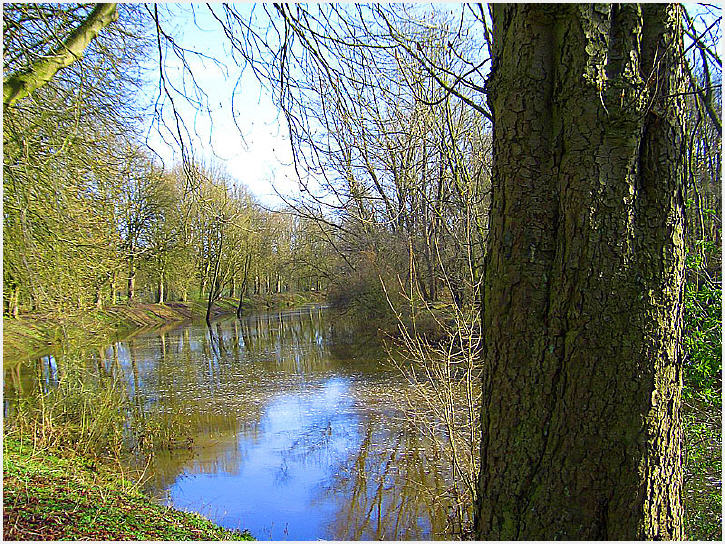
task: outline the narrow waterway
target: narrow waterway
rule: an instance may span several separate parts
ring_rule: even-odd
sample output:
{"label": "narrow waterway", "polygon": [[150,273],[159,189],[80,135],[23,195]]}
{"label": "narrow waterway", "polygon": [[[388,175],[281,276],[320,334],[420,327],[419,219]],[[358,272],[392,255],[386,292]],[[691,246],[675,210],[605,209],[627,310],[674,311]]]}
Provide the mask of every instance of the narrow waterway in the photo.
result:
{"label": "narrow waterway", "polygon": [[[250,315],[240,320],[232,318],[215,321],[209,329],[203,322],[134,336],[92,354],[93,364],[107,374],[120,376],[135,409],[129,416],[164,428],[174,446],[156,450],[146,469],[146,491],[163,503],[198,512],[228,528],[249,529],[258,539],[291,540],[338,539],[448,539],[450,506],[445,499],[449,484],[445,469],[432,459],[421,432],[405,422],[401,408],[408,385],[397,369],[388,364],[386,354],[375,338],[362,335],[342,316],[319,307],[300,310]],[[26,391],[52,388],[58,380],[60,357],[47,356],[5,369],[5,408]]]}

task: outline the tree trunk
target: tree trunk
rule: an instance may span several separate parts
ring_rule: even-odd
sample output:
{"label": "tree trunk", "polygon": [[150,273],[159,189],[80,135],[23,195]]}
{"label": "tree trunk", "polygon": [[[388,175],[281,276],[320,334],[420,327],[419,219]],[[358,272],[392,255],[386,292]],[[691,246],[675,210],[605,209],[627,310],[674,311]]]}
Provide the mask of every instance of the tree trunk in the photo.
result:
{"label": "tree trunk", "polygon": [[110,288],[110,304],[114,306],[117,302],[116,294],[117,290],[117,277],[116,272],[114,272],[112,278]]}
{"label": "tree trunk", "polygon": [[211,260],[207,259],[202,272],[202,277],[200,285],[199,296],[200,300],[204,295],[205,290],[206,292],[206,288],[208,281],[209,275],[211,271]]}
{"label": "tree trunk", "polygon": [[206,314],[205,318],[207,325],[210,325],[212,314],[213,306],[215,301],[214,292],[214,285],[212,285],[209,291],[207,301],[207,305]]}
{"label": "tree trunk", "polygon": [[135,268],[132,264],[131,266],[128,278],[128,299],[130,303],[133,300],[135,295],[135,278],[136,272]]}
{"label": "tree trunk", "polygon": [[213,277],[211,279],[207,303],[206,320],[207,325],[210,326],[211,319],[214,302],[217,300],[218,296],[221,292],[222,286],[220,281],[219,274],[221,263],[221,250],[223,246],[223,238],[220,244],[219,253],[216,257],[216,262],[213,273]]}
{"label": "tree trunk", "polygon": [[243,305],[244,291],[241,291],[239,297],[238,305],[236,311],[236,317],[239,318],[242,316],[243,310]]}
{"label": "tree trunk", "polygon": [[202,298],[206,289],[207,279],[205,276],[200,283],[199,292],[199,298]]}
{"label": "tree trunk", "polygon": [[494,67],[487,86],[494,118],[492,200],[482,308],[484,347],[481,465],[475,530],[479,539],[682,539],[680,421],[681,368],[678,360],[684,256],[683,252],[679,117],[679,98],[663,98],[681,92],[679,7],[668,5],[593,5],[493,4]]}
{"label": "tree trunk", "polygon": [[236,315],[239,319],[242,314],[243,299],[247,289],[248,276],[249,266],[251,260],[251,256],[252,255],[248,254],[245,259],[242,283],[239,296],[239,302],[236,311]]}
{"label": "tree trunk", "polygon": [[19,314],[19,294],[20,290],[18,286],[13,288],[13,289],[10,301],[10,311],[12,318],[18,319]]}
{"label": "tree trunk", "polygon": [[161,269],[159,277],[158,290],[158,303],[162,305],[165,301],[164,284],[164,271],[162,270]]}

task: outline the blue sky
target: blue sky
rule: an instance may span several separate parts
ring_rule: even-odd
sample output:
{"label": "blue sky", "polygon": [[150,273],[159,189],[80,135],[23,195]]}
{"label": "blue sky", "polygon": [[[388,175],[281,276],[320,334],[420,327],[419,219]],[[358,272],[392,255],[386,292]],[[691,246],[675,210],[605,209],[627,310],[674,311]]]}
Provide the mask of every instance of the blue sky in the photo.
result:
{"label": "blue sky", "polygon": [[[224,165],[232,178],[248,187],[263,204],[270,206],[281,205],[282,201],[276,195],[272,183],[283,194],[291,195],[297,192],[297,177],[291,164],[292,158],[285,119],[274,104],[270,92],[259,83],[250,69],[242,70],[233,59],[229,42],[205,6],[196,6],[192,12],[191,4],[165,4],[160,10],[164,19],[164,28],[181,46],[215,58],[223,64],[190,54],[185,57],[193,74],[208,97],[210,112],[200,111],[189,104],[177,100],[177,109],[194,136],[194,156],[207,163],[214,162]],[[149,144],[163,159],[168,166],[180,160],[178,149],[165,143],[158,133],[152,130],[149,134]],[[158,92],[158,72],[155,55],[149,62],[149,77],[146,89],[146,100],[151,100]],[[188,72],[183,70],[180,62],[170,55],[165,64],[165,69],[170,80],[179,83]],[[704,26],[712,20],[702,7],[687,3],[690,13],[703,16],[699,23]],[[255,8],[261,23],[267,21],[262,8],[247,4],[235,6],[237,11],[246,12]],[[168,105],[165,119],[167,128],[173,126]],[[241,73],[234,102],[230,98]]]}
{"label": "blue sky", "polygon": [[[292,158],[285,120],[273,102],[270,94],[257,80],[249,69],[245,70],[237,87],[233,117],[231,96],[241,70],[231,58],[229,43],[222,33],[218,24],[205,8],[197,8],[193,16],[189,5],[170,6],[170,13],[165,17],[164,28],[182,46],[219,60],[223,65],[195,55],[185,55],[195,79],[206,94],[211,114],[196,109],[182,100],[176,100],[176,106],[193,136],[194,157],[207,163],[216,162],[223,165],[232,177],[249,188],[263,204],[271,206],[281,204],[272,187],[272,183],[282,194],[291,194],[297,189],[297,179],[291,164]],[[182,158],[176,146],[167,144],[157,131],[152,129],[149,133],[148,143],[169,167]],[[155,55],[150,61],[144,100],[152,101],[158,93],[158,60]],[[165,63],[165,69],[168,79],[180,85],[184,71],[179,60],[170,55]],[[166,127],[173,127],[170,107],[167,103],[165,110]]]}

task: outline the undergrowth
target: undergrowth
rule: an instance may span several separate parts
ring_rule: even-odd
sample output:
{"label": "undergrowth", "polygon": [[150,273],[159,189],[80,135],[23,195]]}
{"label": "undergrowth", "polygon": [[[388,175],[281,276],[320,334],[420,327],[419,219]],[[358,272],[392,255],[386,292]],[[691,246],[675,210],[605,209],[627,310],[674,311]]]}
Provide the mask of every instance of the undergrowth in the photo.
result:
{"label": "undergrowth", "polygon": [[684,377],[683,400],[683,436],[684,470],[683,500],[685,509],[685,533],[690,540],[720,540],[722,536],[722,309],[722,288],[720,279],[711,277],[707,272],[703,262],[707,257],[716,258],[720,249],[711,243],[688,255],[687,263],[688,279],[684,294],[683,341],[683,369]]}

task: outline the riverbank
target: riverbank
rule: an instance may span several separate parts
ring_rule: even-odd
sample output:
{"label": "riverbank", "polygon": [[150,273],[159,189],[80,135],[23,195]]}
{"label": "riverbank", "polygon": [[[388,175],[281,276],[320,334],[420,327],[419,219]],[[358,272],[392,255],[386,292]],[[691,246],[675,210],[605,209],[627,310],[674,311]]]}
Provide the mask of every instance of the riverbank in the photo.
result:
{"label": "riverbank", "polygon": [[3,540],[254,540],[248,532],[230,531],[217,525],[197,514],[189,513],[158,505],[137,490],[134,484],[118,476],[114,470],[94,460],[67,452],[35,450],[31,444],[19,442],[5,436],[3,447]]}
{"label": "riverbank", "polygon": [[[26,314],[14,319],[5,317],[3,321],[3,353],[5,359],[11,361],[30,358],[47,351],[53,346],[71,341],[82,342],[92,347],[107,345],[122,336],[127,336],[133,332],[198,318],[204,318],[206,311],[205,301],[176,302],[162,304],[140,303],[117,305],[105,308],[78,311],[62,314]],[[283,293],[267,295],[256,295],[244,300],[243,312],[289,308],[322,301],[325,296],[315,293],[298,294]],[[214,304],[213,318],[236,313],[238,301],[231,298],[222,298]]]}
{"label": "riverbank", "polygon": [[109,343],[118,335],[130,332],[135,329],[147,328],[170,322],[182,321],[191,318],[193,314],[189,306],[181,303],[163,304],[139,304],[121,305],[100,309],[62,314],[27,314],[15,319],[4,317],[3,322],[3,353],[6,360],[14,360],[28,358],[48,350],[53,346],[75,340],[79,340],[92,345]]}
{"label": "riverbank", "polygon": [[[121,431],[112,424],[110,414],[119,412],[111,385],[98,382],[99,390],[80,387],[72,380],[65,384],[71,388],[47,403],[43,415],[31,411],[11,429],[4,427],[3,469],[4,491],[4,538],[12,540],[122,540],[252,540],[248,533],[231,532],[217,526],[202,517],[159,506],[136,490],[133,484],[118,477],[119,466],[107,457],[96,457],[96,451],[116,451],[108,445]],[[63,351],[81,349],[84,353],[145,331],[177,326],[181,322],[205,318],[206,308],[204,301],[159,304],[136,303],[64,314],[28,315],[3,319],[3,351],[6,364],[12,364],[59,349]],[[255,296],[244,301],[244,312],[273,310],[317,302],[317,297],[292,294]],[[213,314],[214,318],[235,313],[238,301],[228,298],[215,303]],[[82,442],[93,456],[87,457],[78,454]],[[81,410],[83,417],[66,417],[68,413],[77,415]],[[93,405],[92,414],[84,410]]]}

